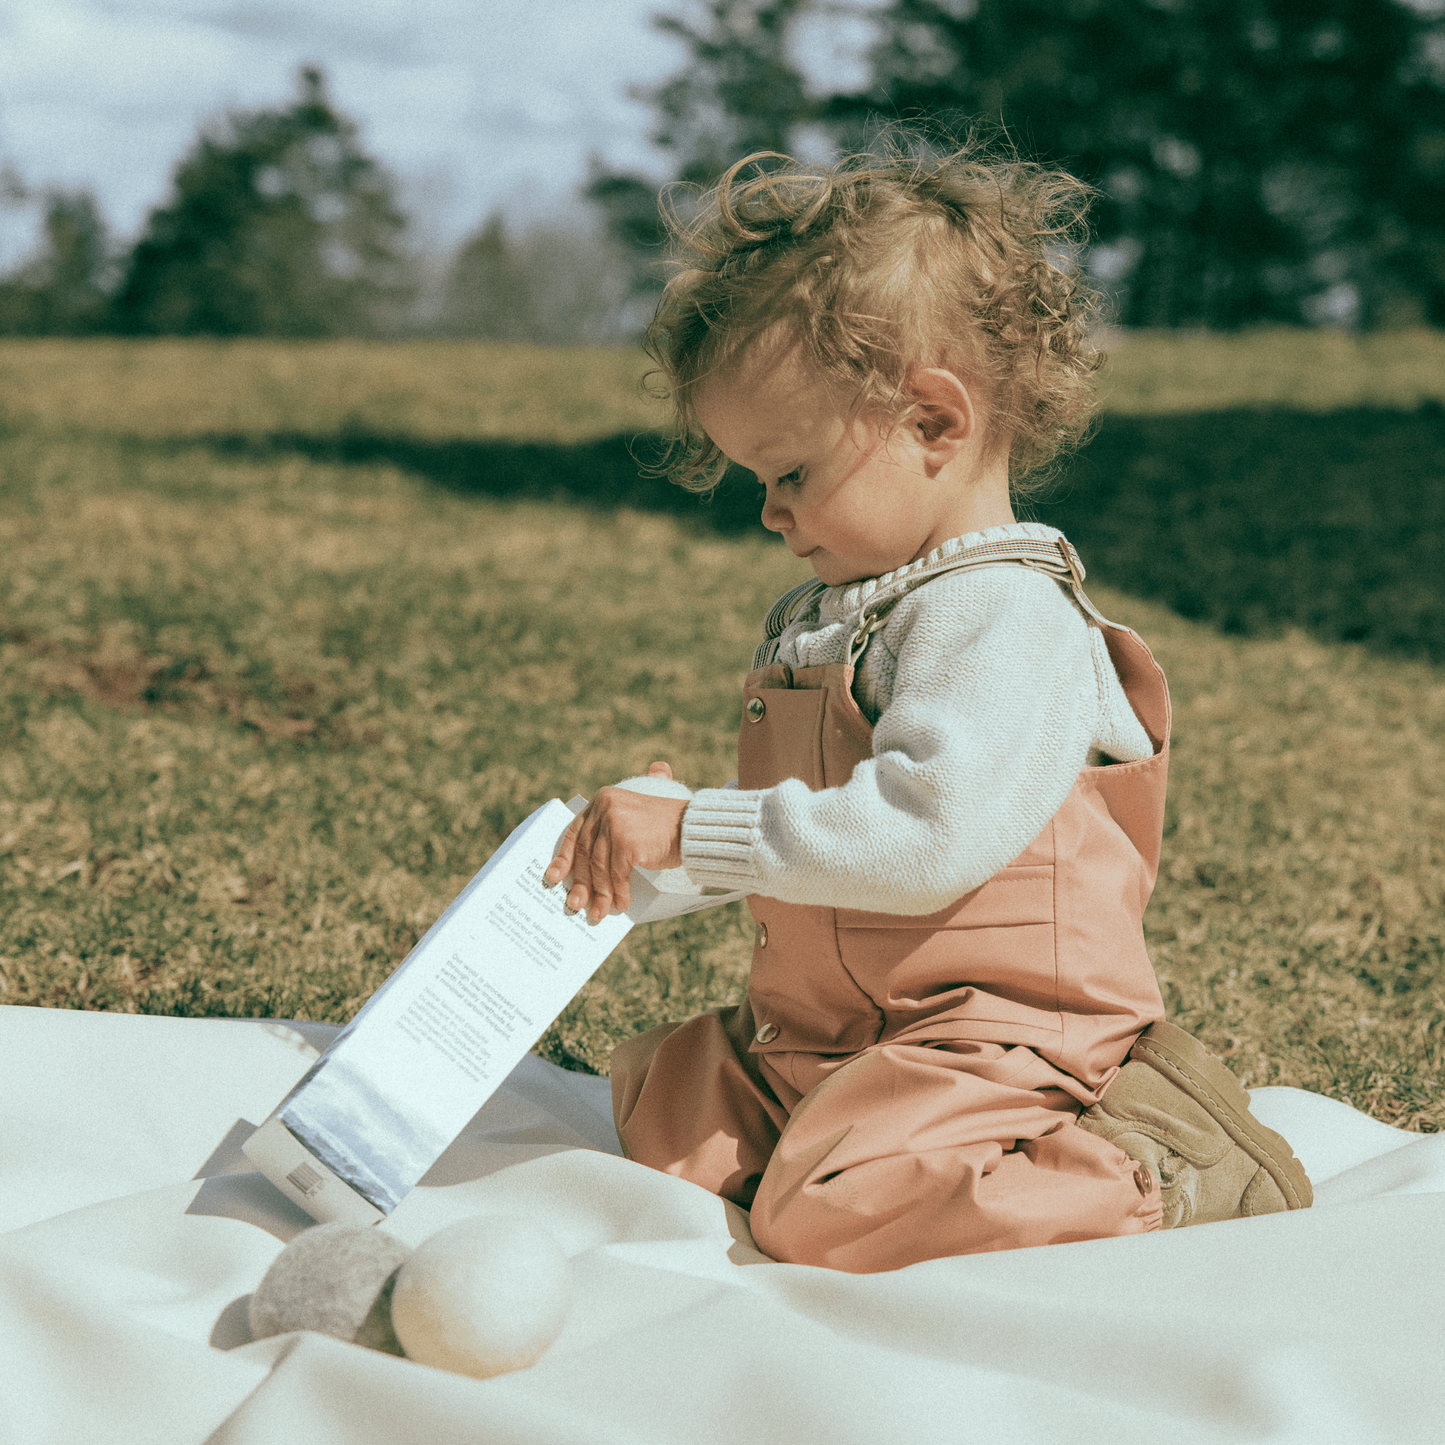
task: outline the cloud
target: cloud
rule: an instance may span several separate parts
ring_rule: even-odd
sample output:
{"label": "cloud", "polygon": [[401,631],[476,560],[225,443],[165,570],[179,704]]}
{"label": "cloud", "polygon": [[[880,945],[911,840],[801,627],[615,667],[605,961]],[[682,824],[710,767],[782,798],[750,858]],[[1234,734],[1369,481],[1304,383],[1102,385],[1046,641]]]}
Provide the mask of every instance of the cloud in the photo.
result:
{"label": "cloud", "polygon": [[[235,3],[212,11],[194,10],[190,12],[197,22],[248,41],[387,66],[413,64],[425,56],[429,48],[426,36],[396,6],[357,6],[335,7],[317,3],[302,10],[293,5]],[[364,12],[369,8],[377,12],[374,23],[366,24]]]}
{"label": "cloud", "polygon": [[447,214],[428,218],[432,231],[455,237],[500,205],[522,218],[562,204],[585,174],[587,154],[597,149],[630,167],[647,163],[649,112],[627,96],[628,86],[655,84],[678,68],[678,44],[654,32],[648,21],[659,0],[285,0],[0,0],[0,152],[32,185],[89,186],[119,233],[135,234],[150,208],[165,201],[172,171],[201,128],[229,111],[286,103],[296,92],[297,67],[315,63],[325,70],[335,105],[359,124],[367,147],[402,178],[424,176]]}

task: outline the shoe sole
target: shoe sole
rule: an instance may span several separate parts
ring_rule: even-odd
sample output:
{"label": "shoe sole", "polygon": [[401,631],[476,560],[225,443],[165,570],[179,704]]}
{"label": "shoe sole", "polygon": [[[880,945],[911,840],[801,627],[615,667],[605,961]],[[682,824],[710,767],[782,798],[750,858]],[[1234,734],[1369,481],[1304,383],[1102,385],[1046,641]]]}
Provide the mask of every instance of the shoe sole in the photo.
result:
{"label": "shoe sole", "polygon": [[1198,1102],[1240,1147],[1265,1169],[1281,1191],[1289,1209],[1309,1208],[1313,1202],[1313,1190],[1307,1175],[1285,1138],[1258,1122],[1250,1112],[1248,1094],[1235,1075],[1190,1034],[1162,1020],[1147,1028],[1134,1045],[1129,1057],[1145,1062]]}

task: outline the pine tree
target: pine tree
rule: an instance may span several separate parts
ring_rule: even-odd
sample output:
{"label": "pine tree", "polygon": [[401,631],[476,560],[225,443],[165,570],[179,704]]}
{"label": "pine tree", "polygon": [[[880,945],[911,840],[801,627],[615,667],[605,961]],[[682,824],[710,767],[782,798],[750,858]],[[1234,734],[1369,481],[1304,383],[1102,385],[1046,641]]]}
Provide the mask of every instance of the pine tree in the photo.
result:
{"label": "pine tree", "polygon": [[506,341],[528,340],[531,306],[530,287],[513,257],[502,217],[494,214],[477,234],[462,244],[452,267],[445,291],[443,327],[448,334]]}
{"label": "pine tree", "polygon": [[[881,125],[902,119],[948,145],[978,129],[1001,130],[1023,155],[1064,166],[1101,189],[1089,266],[1117,294],[1119,318],[1128,325],[1233,327],[1261,321],[1348,324],[1365,327],[1445,321],[1445,13],[1439,0],[894,0],[865,8],[881,35],[869,58],[872,80],[858,91],[811,99],[788,56],[799,20],[847,11],[846,0],[710,0],[696,22],[667,16],[657,23],[688,45],[689,61],[675,79],[645,95],[658,111],[654,139],[673,154],[675,177],[705,183],[750,150],[791,150],[803,124],[830,134],[837,150],[866,148]],[[656,286],[663,238],[647,181],[597,168],[589,193],[639,259],[639,285]]]}
{"label": "pine tree", "polygon": [[117,328],[133,333],[306,336],[364,334],[385,328],[410,296],[410,280],[402,243],[405,225],[386,172],[360,149],[355,126],[330,107],[320,71],[305,69],[299,99],[288,109],[233,114],[217,129],[203,134],[175,172],[173,202],[152,212],[143,237],[133,251],[113,310]]}
{"label": "pine tree", "polygon": [[[690,58],[682,71],[664,85],[638,94],[656,108],[658,118],[651,139],[673,157],[676,178],[706,186],[737,158],[760,151],[789,152],[797,126],[818,113],[818,103],[807,96],[802,75],[790,59],[789,46],[794,22],[810,8],[810,0],[707,0],[697,21],[669,13],[653,21],[657,28],[684,41]],[[597,160],[585,195],[602,211],[610,236],[632,260],[632,292],[644,298],[660,289],[665,278],[661,265],[665,233],[658,211],[656,185],[640,177],[613,171]]]}
{"label": "pine tree", "polygon": [[809,6],[809,0],[712,0],[705,8],[706,22],[698,26],[677,15],[664,15],[655,22],[659,29],[686,42],[691,58],[681,74],[647,95],[660,114],[652,140],[678,157],[680,179],[707,184],[740,156],[762,151],[788,152],[795,127],[813,111],[801,75],[787,52],[793,23]]}
{"label": "pine tree", "polygon": [[536,226],[514,240],[497,214],[460,247],[446,281],[439,329],[447,335],[548,344],[582,344],[615,341],[626,334],[627,268],[615,245],[604,238],[546,226]]}
{"label": "pine tree", "polygon": [[[106,226],[92,193],[54,189],[40,193],[43,208],[41,253],[0,282],[0,333],[42,335],[82,335],[104,328],[109,300],[107,285],[112,260]],[[25,202],[34,198],[12,178],[9,184],[13,200]]]}
{"label": "pine tree", "polygon": [[1233,326],[1261,320],[1378,324],[1445,320],[1445,18],[1432,0],[894,0],[879,16],[884,34],[872,57],[874,81],[864,94],[834,97],[826,112],[840,134],[879,114],[967,129],[971,123],[1001,124],[1025,153],[1061,164],[1101,187],[1094,266],[1118,291],[1123,321],[1139,326]]}

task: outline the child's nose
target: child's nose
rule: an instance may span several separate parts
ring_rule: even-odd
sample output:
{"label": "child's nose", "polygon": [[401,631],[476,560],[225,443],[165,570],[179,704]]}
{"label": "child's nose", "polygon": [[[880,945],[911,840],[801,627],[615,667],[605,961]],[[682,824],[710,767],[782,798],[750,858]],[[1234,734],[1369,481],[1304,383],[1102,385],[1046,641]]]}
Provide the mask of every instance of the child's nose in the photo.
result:
{"label": "child's nose", "polygon": [[776,493],[771,487],[765,493],[761,515],[761,521],[764,527],[782,533],[790,528],[792,519],[789,509],[782,504]]}

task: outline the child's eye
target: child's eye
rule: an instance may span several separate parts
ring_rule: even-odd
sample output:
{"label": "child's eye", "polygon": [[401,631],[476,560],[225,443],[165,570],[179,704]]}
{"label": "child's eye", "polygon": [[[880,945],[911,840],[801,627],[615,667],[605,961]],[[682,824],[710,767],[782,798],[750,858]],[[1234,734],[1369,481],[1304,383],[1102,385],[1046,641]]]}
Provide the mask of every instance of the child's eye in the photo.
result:
{"label": "child's eye", "polygon": [[799,466],[786,473],[779,476],[778,481],[779,485],[797,485],[802,483],[804,479],[804,469]]}

